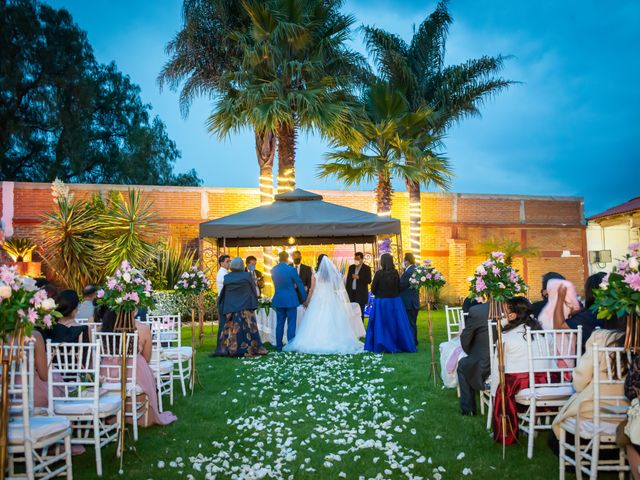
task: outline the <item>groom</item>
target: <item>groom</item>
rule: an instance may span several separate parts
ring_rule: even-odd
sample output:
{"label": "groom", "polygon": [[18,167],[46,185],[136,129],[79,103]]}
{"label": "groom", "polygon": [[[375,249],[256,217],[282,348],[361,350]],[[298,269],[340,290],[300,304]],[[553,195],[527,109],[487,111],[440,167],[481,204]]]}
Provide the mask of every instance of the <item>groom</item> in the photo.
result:
{"label": "groom", "polygon": [[297,307],[306,300],[307,295],[303,284],[295,268],[288,264],[289,254],[285,251],[279,252],[279,263],[271,269],[271,274],[275,289],[274,295],[272,299],[272,306],[276,311],[277,318],[276,333],[276,350],[281,352],[283,345],[283,338],[285,323],[287,321],[287,332],[288,342],[295,338],[297,319]]}

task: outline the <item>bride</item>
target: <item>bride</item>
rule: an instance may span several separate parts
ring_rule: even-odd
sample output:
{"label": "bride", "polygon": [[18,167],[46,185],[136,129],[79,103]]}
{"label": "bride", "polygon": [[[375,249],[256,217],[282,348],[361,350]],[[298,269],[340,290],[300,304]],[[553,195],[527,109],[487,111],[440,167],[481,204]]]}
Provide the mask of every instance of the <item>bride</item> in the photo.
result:
{"label": "bride", "polygon": [[321,254],[318,259],[314,282],[309,293],[308,304],[301,323],[293,340],[283,347],[285,351],[315,354],[355,354],[363,351],[363,344],[358,339],[365,334],[359,311],[356,323],[344,284],[343,277],[330,259],[325,254]]}

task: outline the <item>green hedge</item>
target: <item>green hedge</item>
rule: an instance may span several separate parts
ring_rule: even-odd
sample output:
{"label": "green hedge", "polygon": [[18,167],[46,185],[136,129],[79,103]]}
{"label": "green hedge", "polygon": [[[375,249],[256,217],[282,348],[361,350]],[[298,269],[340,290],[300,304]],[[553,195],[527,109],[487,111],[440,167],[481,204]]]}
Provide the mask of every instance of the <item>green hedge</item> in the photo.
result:
{"label": "green hedge", "polygon": [[[150,314],[155,315],[167,315],[180,313],[183,319],[190,318],[191,312],[191,306],[188,300],[183,296],[172,290],[162,290],[160,291],[154,291],[153,296],[155,303],[154,309],[150,310]],[[204,309],[205,311],[205,321],[211,321],[218,320],[217,303],[217,294],[210,290],[205,293]]]}

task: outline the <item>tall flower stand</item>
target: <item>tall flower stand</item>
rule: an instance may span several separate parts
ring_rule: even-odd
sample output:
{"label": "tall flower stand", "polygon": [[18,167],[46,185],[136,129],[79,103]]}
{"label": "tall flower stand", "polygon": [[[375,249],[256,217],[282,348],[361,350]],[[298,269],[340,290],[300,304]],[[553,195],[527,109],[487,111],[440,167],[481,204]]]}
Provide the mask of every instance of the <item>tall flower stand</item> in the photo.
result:
{"label": "tall flower stand", "polygon": [[433,299],[433,296],[429,290],[427,290],[426,300],[427,306],[427,316],[429,339],[430,344],[431,362],[431,374],[433,377],[434,386],[437,385],[438,372],[438,368],[437,363],[435,352],[435,343],[434,339],[432,318],[431,311],[431,307]]}
{"label": "tall flower stand", "polygon": [[7,341],[0,341],[1,386],[0,403],[0,479],[4,480],[8,449],[9,406],[9,371],[12,363],[16,357],[20,359],[24,342],[24,333],[22,329],[18,328],[13,333]]}
{"label": "tall flower stand", "polygon": [[[136,330],[134,317],[135,311],[119,311],[116,320],[114,327],[114,332],[120,333],[120,347],[121,351],[120,366],[120,374],[121,416],[121,421],[117,451],[117,455],[120,460],[120,472],[123,468],[123,464],[125,448],[126,423],[127,389],[128,380],[127,379],[127,336],[133,334]],[[138,352],[132,352],[133,356]],[[133,421],[138,421],[134,417]]]}
{"label": "tall flower stand", "polygon": [[[195,322],[195,308],[191,308],[191,349],[192,347],[191,364],[189,385],[191,392],[191,396],[193,394],[196,382],[201,386],[203,385],[200,382],[197,370],[196,363],[196,338],[195,329],[196,331]],[[200,330],[201,335],[203,330]]]}
{"label": "tall flower stand", "polygon": [[624,347],[626,351],[630,351],[633,355],[640,353],[640,317],[634,313],[631,313],[626,315],[626,324],[625,343]]}
{"label": "tall flower stand", "polygon": [[507,428],[513,434],[515,427],[511,423],[506,414],[505,391],[505,374],[504,351],[504,347],[502,335],[502,321],[507,315],[506,305],[502,302],[490,297],[489,302],[489,319],[496,322],[497,337],[496,342],[496,349],[498,360],[498,367],[500,390],[501,407],[500,412],[500,417],[502,436],[503,458],[505,458],[506,452],[506,442]]}
{"label": "tall flower stand", "polygon": [[204,339],[204,297],[203,293],[199,293],[196,298],[196,302],[198,317],[199,330],[198,335],[198,339],[199,347],[202,347]]}

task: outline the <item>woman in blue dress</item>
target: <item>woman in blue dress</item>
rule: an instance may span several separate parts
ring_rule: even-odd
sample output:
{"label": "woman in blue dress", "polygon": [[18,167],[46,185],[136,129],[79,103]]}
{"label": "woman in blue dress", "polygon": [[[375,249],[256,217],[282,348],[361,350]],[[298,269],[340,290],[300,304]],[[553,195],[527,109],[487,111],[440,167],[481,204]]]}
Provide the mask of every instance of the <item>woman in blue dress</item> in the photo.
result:
{"label": "woman in blue dress", "polygon": [[416,348],[414,338],[404,305],[399,295],[400,281],[399,273],[395,268],[392,255],[384,253],[381,257],[381,269],[375,273],[370,291],[375,297],[369,319],[365,342],[365,350],[372,352],[381,353],[416,352]]}

